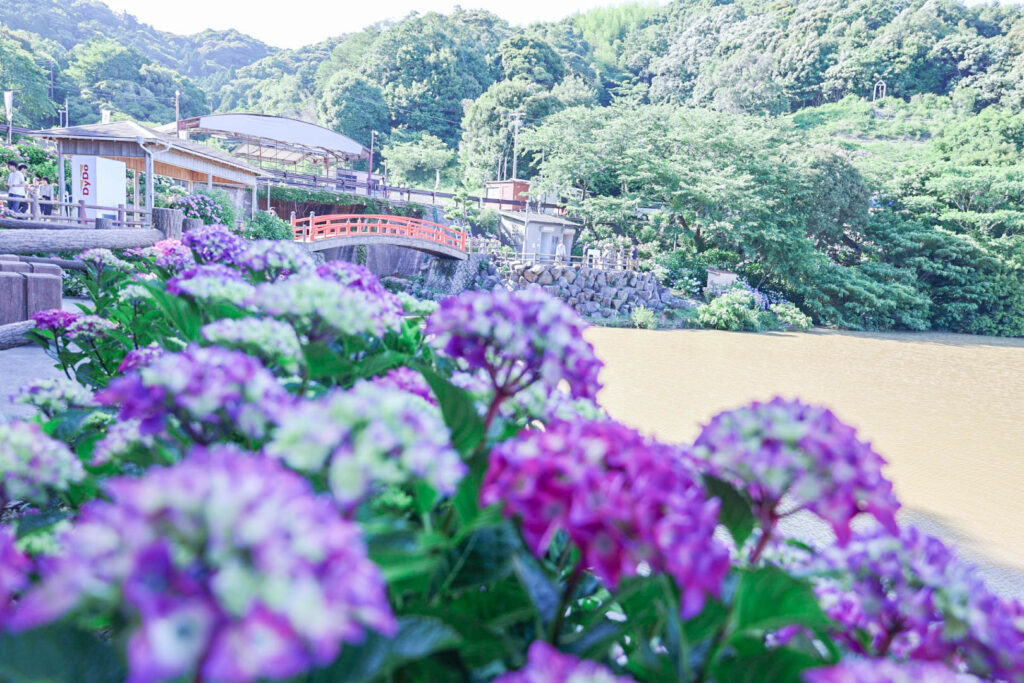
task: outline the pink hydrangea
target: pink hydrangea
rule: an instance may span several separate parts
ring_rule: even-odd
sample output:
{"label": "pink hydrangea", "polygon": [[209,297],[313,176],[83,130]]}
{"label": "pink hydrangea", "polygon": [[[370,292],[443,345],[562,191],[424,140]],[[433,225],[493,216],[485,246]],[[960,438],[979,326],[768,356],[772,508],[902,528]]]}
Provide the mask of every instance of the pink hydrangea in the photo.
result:
{"label": "pink hydrangea", "polygon": [[675,579],[682,593],[681,611],[686,618],[701,612],[707,595],[718,595],[730,565],[728,550],[713,534],[718,521],[719,501],[709,497],[695,479],[683,451],[643,437],[637,432],[612,421],[553,421],[543,430],[529,430],[493,449],[481,493],[482,504],[501,504],[506,517],[519,517],[523,535],[534,554],[543,555],[557,531],[564,530],[581,551],[583,566],[593,571],[609,588],[616,589],[622,577],[635,575],[640,562]]}

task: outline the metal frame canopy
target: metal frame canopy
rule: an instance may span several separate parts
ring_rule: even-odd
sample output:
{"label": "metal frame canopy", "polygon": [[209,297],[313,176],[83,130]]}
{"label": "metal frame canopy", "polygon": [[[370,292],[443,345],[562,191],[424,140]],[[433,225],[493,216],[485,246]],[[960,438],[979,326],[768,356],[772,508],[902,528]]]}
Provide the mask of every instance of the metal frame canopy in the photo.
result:
{"label": "metal frame canopy", "polygon": [[[257,179],[265,175],[262,170],[224,152],[151,129],[132,121],[120,121],[35,131],[31,135],[55,142],[58,154],[59,174],[63,177],[64,155],[93,155],[123,161],[129,170],[145,172],[147,176],[159,175],[184,181],[250,187],[255,195]],[[153,190],[154,183],[146,183],[146,207],[151,209],[154,203]],[[63,182],[60,189],[63,196]]]}
{"label": "metal frame canopy", "polygon": [[332,158],[336,163],[369,158],[369,150],[351,138],[321,126],[300,120],[261,114],[239,113],[224,113],[207,115],[183,119],[159,128],[164,132],[176,132],[180,135],[202,134],[221,139],[234,146],[231,151],[234,156],[254,160],[261,164],[267,162],[294,166],[307,161],[322,160],[327,164]]}

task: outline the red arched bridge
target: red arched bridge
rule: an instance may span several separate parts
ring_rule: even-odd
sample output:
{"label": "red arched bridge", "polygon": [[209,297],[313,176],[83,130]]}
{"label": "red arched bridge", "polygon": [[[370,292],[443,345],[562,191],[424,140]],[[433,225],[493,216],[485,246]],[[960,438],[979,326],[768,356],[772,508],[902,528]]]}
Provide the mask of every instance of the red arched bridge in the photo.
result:
{"label": "red arched bridge", "polygon": [[465,234],[457,229],[420,219],[400,216],[363,214],[336,214],[292,219],[295,241],[303,243],[313,252],[339,247],[355,245],[396,245],[418,250],[437,256],[463,260],[467,258]]}

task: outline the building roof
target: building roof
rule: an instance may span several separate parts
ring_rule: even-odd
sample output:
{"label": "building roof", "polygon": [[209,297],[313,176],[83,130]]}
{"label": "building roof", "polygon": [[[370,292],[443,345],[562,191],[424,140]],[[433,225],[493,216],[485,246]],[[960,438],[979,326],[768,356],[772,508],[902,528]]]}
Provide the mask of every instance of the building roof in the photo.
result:
{"label": "building roof", "polygon": [[552,225],[558,225],[579,228],[581,225],[558,215],[546,214],[533,212],[505,211],[503,210],[498,212],[500,216],[524,223],[531,222]]}
{"label": "building roof", "polygon": [[294,164],[311,159],[333,158],[337,161],[348,161],[367,158],[370,151],[355,140],[337,132],[309,122],[284,117],[247,113],[224,113],[193,117],[162,126],[159,130],[166,133],[175,133],[179,131],[208,135],[222,139],[235,146],[231,152],[236,156],[263,162]]}
{"label": "building roof", "polygon": [[[245,175],[258,176],[264,175],[263,171],[228,153],[149,128],[133,121],[126,120],[107,123],[100,123],[49,129],[34,132],[34,136],[56,141],[82,141],[120,143],[136,143],[140,140],[145,143],[162,143],[168,151],[173,150],[186,156],[199,157],[223,165],[229,166]],[[100,152],[99,156],[108,156]]]}

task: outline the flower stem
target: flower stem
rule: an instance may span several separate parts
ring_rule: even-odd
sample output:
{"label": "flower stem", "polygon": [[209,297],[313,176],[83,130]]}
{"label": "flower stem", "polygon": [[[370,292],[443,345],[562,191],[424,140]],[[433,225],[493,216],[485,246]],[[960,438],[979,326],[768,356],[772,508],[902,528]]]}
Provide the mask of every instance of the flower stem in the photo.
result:
{"label": "flower stem", "polygon": [[583,564],[578,562],[567,581],[561,597],[553,623],[550,639],[550,643],[554,646],[558,645],[561,632],[569,605],[583,575]]}

